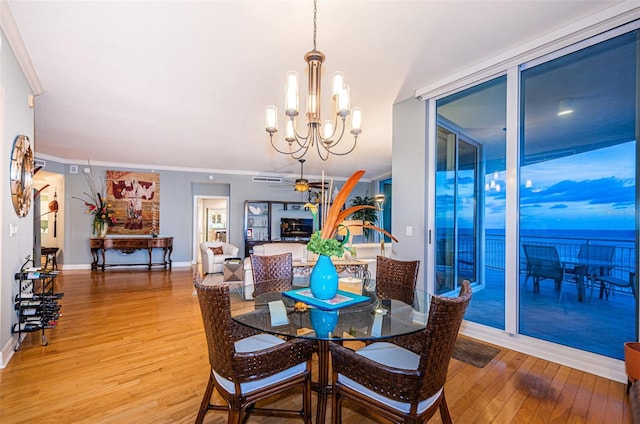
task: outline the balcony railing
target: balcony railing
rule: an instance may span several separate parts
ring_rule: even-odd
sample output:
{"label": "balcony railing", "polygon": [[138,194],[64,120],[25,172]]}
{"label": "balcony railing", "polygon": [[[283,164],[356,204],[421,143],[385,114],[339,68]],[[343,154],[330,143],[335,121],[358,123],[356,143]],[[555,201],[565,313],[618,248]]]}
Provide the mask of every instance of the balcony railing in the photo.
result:
{"label": "balcony railing", "polygon": [[[617,265],[612,271],[612,275],[622,278],[624,271],[632,271],[636,269],[635,257],[636,257],[636,249],[634,241],[627,239],[578,238],[566,237],[556,237],[552,238],[546,237],[527,236],[521,238],[521,244],[527,244],[550,245],[556,247],[561,258],[574,259],[577,257],[581,245],[588,244],[615,246],[615,253],[613,262]],[[501,270],[505,270],[505,240],[504,236],[487,235],[485,239],[485,263],[486,267]],[[472,251],[473,241],[473,237],[461,237],[459,251]],[[521,265],[521,269],[524,269],[524,254],[522,250],[520,251]]]}

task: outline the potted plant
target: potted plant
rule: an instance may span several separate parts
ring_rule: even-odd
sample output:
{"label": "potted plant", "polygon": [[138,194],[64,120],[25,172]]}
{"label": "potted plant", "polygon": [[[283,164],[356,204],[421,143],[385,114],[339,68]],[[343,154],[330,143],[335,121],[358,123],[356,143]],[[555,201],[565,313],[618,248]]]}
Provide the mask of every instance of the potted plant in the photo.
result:
{"label": "potted plant", "polygon": [[82,201],[87,209],[84,213],[93,215],[92,230],[93,235],[100,237],[105,237],[109,226],[117,223],[115,213],[111,208],[111,204],[107,203],[105,198],[106,190],[106,181],[102,180],[100,184],[97,183],[94,177],[92,169],[89,163],[89,173],[83,174],[88,185],[89,191],[82,193],[86,198],[72,197],[75,199]]}
{"label": "potted plant", "polygon": [[[356,220],[360,220],[366,223],[370,224],[374,224],[377,222],[378,214],[378,208],[374,206],[376,206],[376,202],[374,198],[369,196],[367,194],[363,197],[359,196],[355,196],[351,201],[351,206],[359,206],[363,205],[372,206],[376,208],[364,208],[357,211],[352,214],[351,219]],[[363,228],[363,234],[365,239],[369,239],[373,231],[372,229],[368,228]]]}

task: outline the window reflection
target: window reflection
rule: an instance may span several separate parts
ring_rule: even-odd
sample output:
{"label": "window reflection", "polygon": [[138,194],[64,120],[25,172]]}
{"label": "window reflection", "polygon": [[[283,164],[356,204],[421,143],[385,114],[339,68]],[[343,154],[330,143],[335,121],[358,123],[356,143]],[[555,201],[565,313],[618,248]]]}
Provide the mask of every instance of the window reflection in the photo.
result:
{"label": "window reflection", "polygon": [[[535,269],[549,263],[549,258],[532,259],[521,254],[520,285],[520,333],[622,360],[624,341],[636,340],[636,301],[629,288],[610,287],[596,282],[599,275],[626,275],[636,267],[636,142],[636,90],[637,30],[530,68],[524,66],[521,76],[522,126],[520,169],[520,244],[546,247],[557,254],[563,271],[560,280],[543,275],[539,280],[538,291],[525,281]],[[612,252],[611,265],[601,257],[592,257],[587,261],[586,251]],[[616,294],[607,296],[609,289]]]}

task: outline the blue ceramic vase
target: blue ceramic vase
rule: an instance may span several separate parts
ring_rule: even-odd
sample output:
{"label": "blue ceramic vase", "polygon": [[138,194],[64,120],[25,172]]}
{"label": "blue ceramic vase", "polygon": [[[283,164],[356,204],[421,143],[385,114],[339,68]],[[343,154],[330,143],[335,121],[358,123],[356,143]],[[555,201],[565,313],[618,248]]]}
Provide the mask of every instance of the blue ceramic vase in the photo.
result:
{"label": "blue ceramic vase", "polygon": [[322,300],[332,299],[337,294],[338,288],[338,274],[336,269],[329,256],[320,255],[311,273],[310,280],[310,288],[312,293],[315,298]]}
{"label": "blue ceramic vase", "polygon": [[335,328],[337,324],[338,320],[338,311],[327,311],[319,309],[314,308],[310,310],[310,319],[311,325],[315,332],[317,337],[322,338],[329,338],[331,333]]}

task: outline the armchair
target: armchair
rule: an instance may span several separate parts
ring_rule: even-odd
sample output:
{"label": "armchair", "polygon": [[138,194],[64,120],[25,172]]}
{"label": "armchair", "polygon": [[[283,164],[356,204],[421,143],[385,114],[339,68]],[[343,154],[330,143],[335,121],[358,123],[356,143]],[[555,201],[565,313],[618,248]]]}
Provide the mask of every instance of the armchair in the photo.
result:
{"label": "armchair", "polygon": [[[202,262],[202,270],[203,274],[215,273],[219,273],[223,272],[223,264],[226,259],[238,257],[239,248],[227,243],[215,241],[201,243],[200,247]],[[214,253],[214,248],[218,248],[216,250],[222,249],[222,253]]]}

